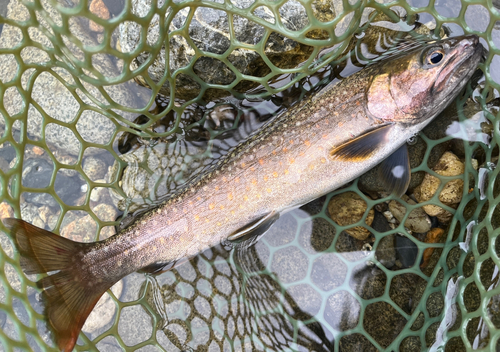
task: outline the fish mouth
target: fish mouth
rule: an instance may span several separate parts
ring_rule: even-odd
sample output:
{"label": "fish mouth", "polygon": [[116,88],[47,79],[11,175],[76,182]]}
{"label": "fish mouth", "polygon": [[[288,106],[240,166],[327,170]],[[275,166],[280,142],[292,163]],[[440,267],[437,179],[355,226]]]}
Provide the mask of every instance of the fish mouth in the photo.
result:
{"label": "fish mouth", "polygon": [[[479,43],[479,37],[475,35],[468,35],[461,38],[455,48],[457,51],[453,56],[443,67],[439,73],[435,82],[432,88],[433,93],[439,93],[448,88],[452,87],[461,89],[463,86],[470,78],[475,71],[479,62],[484,58],[484,49],[481,43]],[[470,64],[472,60],[474,64]]]}

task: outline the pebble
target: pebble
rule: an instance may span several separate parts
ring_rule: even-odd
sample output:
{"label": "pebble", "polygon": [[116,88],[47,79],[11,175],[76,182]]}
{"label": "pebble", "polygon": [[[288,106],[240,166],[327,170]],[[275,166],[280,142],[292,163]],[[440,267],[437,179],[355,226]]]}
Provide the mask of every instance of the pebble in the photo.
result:
{"label": "pebble", "polygon": [[[457,176],[463,174],[465,169],[464,165],[457,156],[450,152],[445,152],[433,169],[436,173],[442,176]],[[439,199],[442,203],[451,207],[456,208],[462,199],[463,179],[456,179],[448,182],[444,187],[439,196]],[[438,178],[430,174],[426,174],[422,183],[416,188],[414,193],[415,197],[419,203],[427,201],[433,197],[437,190],[441,182]],[[430,204],[423,206],[424,211],[431,216],[436,216],[441,223],[447,223],[453,215],[439,206]]]}
{"label": "pebble", "polygon": [[[346,192],[332,197],[328,205],[328,209],[331,219],[339,225],[344,226],[359,222],[367,209],[367,203],[355,192]],[[359,240],[364,240],[371,234],[366,228],[360,226],[356,226],[345,230],[349,235]],[[369,227],[372,223],[374,218],[374,210],[371,209],[366,218],[365,222]]]}
{"label": "pebble", "polygon": [[0,219],[2,219],[14,217],[14,212],[12,206],[11,206],[7,203],[3,202],[1,203],[0,204]]}
{"label": "pebble", "polygon": [[86,175],[93,181],[101,179],[105,176],[107,170],[107,166],[105,162],[97,157],[90,156],[84,159],[83,164],[83,170]]}
{"label": "pebble", "polygon": [[[430,231],[427,234],[425,239],[425,243],[438,243],[442,242],[443,236],[445,235],[445,231],[443,229],[439,228],[435,228]],[[422,262],[420,266],[421,269],[424,269],[429,265],[431,257],[434,252],[435,248],[426,248],[423,253]]]}
{"label": "pebble", "polygon": [[[101,18],[106,20],[110,18],[110,13],[103,0],[93,0],[90,5],[89,8],[90,12],[96,15]],[[89,26],[90,30],[96,32],[101,33],[104,31],[104,27],[98,24],[93,21],[89,21]]]}
{"label": "pebble", "polygon": [[[417,208],[412,210],[406,220],[404,226],[413,232],[420,233],[425,233],[431,229],[431,222],[428,216],[422,208]],[[398,221],[400,224],[407,210],[406,207],[396,200],[389,201],[389,209],[390,211]],[[407,204],[413,205],[417,204],[417,203],[404,194],[402,198]]]}

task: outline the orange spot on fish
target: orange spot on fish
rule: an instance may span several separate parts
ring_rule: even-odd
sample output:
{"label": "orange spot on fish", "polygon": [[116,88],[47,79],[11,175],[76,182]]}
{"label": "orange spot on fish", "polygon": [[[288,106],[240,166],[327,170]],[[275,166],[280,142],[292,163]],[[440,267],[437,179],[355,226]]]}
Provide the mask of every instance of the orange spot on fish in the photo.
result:
{"label": "orange spot on fish", "polygon": [[207,218],[205,218],[205,222],[208,223],[209,221],[209,219]]}
{"label": "orange spot on fish", "polygon": [[326,159],[324,157],[322,158],[321,159],[321,163],[326,163]]}
{"label": "orange spot on fish", "polygon": [[238,177],[236,177],[235,180],[236,183],[239,183],[240,182],[240,178]]}
{"label": "orange spot on fish", "polygon": [[246,166],[246,164],[242,162],[241,165],[242,168],[245,168]]}
{"label": "orange spot on fish", "polygon": [[245,201],[248,201],[249,199],[247,195],[243,195],[245,196],[243,197]]}
{"label": "orange spot on fish", "polygon": [[345,124],[343,122],[339,122],[338,125],[338,127],[341,127]]}
{"label": "orange spot on fish", "polygon": [[268,179],[268,177],[266,176],[264,176],[264,181],[267,181]]}
{"label": "orange spot on fish", "polygon": [[277,171],[273,172],[273,177],[277,178],[278,177],[278,173],[276,172]]}
{"label": "orange spot on fish", "polygon": [[255,171],[255,168],[253,167],[250,168],[251,171]]}
{"label": "orange spot on fish", "polygon": [[274,155],[276,155],[276,150],[273,150],[272,153]]}
{"label": "orange spot on fish", "polygon": [[296,161],[295,160],[294,158],[290,158],[289,161],[290,164],[292,164]]}
{"label": "orange spot on fish", "polygon": [[262,165],[264,164],[264,160],[263,159],[259,159],[259,164]]}
{"label": "orange spot on fish", "polygon": [[251,183],[252,181],[252,184],[256,185],[254,184],[257,184],[257,180],[256,179],[252,179]]}
{"label": "orange spot on fish", "polygon": [[232,209],[231,214],[234,215],[235,213],[234,209],[233,211]]}
{"label": "orange spot on fish", "polygon": [[271,194],[272,190],[271,188],[267,188],[266,190],[269,194],[270,192]]}
{"label": "orange spot on fish", "polygon": [[307,146],[310,146],[311,145],[310,141],[307,140],[303,143]]}
{"label": "orange spot on fish", "polygon": [[285,175],[289,173],[289,170],[287,169],[284,170]]}
{"label": "orange spot on fish", "polygon": [[219,186],[215,186],[215,190],[218,191],[219,190]]}
{"label": "orange spot on fish", "polygon": [[186,214],[187,213],[187,209],[185,208],[183,208],[183,212]]}
{"label": "orange spot on fish", "polygon": [[224,208],[223,204],[222,206],[221,204],[220,209],[223,210]]}
{"label": "orange spot on fish", "polygon": [[211,210],[214,209],[215,205],[214,203],[210,203],[209,205],[209,209]]}
{"label": "orange spot on fish", "polygon": [[360,104],[359,99],[357,102],[356,100],[356,105],[359,106],[360,106]]}
{"label": "orange spot on fish", "polygon": [[232,201],[233,200],[233,196],[232,193],[228,193],[227,198],[228,196],[228,200]]}
{"label": "orange spot on fish", "polygon": [[200,201],[201,201],[201,197],[197,197],[197,200]]}
{"label": "orange spot on fish", "polygon": [[168,220],[167,223],[168,225],[172,225],[172,221],[170,220]]}
{"label": "orange spot on fish", "polygon": [[226,182],[227,182],[227,178],[225,177],[223,177],[223,181]]}
{"label": "orange spot on fish", "polygon": [[310,164],[312,165],[309,165],[309,169],[312,170],[314,169],[314,165]]}
{"label": "orange spot on fish", "polygon": [[289,143],[292,144],[295,142],[292,140],[290,140]]}
{"label": "orange spot on fish", "polygon": [[256,197],[259,199],[262,197],[261,194],[256,194]]}
{"label": "orange spot on fish", "polygon": [[306,153],[303,152],[299,153],[299,156],[304,156],[305,154]]}
{"label": "orange spot on fish", "polygon": [[160,243],[163,244],[166,242],[165,238],[161,237],[160,239]]}
{"label": "orange spot on fish", "polygon": [[285,152],[289,150],[285,147],[283,147],[283,152]]}
{"label": "orange spot on fish", "polygon": [[327,134],[323,134],[322,137],[323,139],[327,139],[328,137],[328,135]]}
{"label": "orange spot on fish", "polygon": [[195,215],[194,217],[195,221],[199,221],[199,219],[200,219],[198,215]]}

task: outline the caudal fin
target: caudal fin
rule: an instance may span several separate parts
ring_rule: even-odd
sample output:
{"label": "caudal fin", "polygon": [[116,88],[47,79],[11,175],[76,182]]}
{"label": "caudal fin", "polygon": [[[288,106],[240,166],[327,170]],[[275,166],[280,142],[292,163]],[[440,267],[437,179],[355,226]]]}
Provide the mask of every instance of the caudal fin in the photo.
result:
{"label": "caudal fin", "polygon": [[2,220],[4,224],[10,231],[10,235],[21,255],[20,265],[26,274],[37,274],[58,271],[41,279],[37,284],[42,289],[46,316],[55,336],[56,341],[61,351],[72,351],[86,319],[101,296],[112,284],[104,285],[95,285],[99,278],[92,278],[82,267],[81,257],[93,244],[75,242],[34,226],[24,221],[12,218]]}

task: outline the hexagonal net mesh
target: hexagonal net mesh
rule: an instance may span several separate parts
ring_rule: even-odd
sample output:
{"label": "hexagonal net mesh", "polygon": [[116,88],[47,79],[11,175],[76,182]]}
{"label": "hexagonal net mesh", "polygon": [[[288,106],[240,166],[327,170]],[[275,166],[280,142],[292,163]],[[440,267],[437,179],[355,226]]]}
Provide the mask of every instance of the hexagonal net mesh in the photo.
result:
{"label": "hexagonal net mesh", "polygon": [[[254,247],[214,247],[179,268],[155,277],[133,274],[120,281],[103,297],[87,321],[76,350],[207,351],[246,350],[280,351],[383,350],[419,351],[428,348],[450,351],[499,348],[497,329],[500,323],[498,276],[499,256],[498,169],[498,69],[500,50],[499,11],[494,0],[407,1],[328,0],[300,1],[231,0],[201,1],[10,0],[0,2],[0,193],[0,218],[15,216],[74,240],[89,242],[113,236],[123,213],[122,228],[136,215],[161,201],[194,174],[200,173],[270,118],[332,80],[348,75],[408,36],[435,38],[445,35],[478,34],[488,51],[482,76],[409,147],[419,161],[412,160],[412,182],[408,194],[419,201],[393,199],[380,192],[366,175],[345,187],[283,216]],[[7,236],[0,235],[0,343],[4,351],[53,350],[55,346],[46,325],[35,276],[26,276],[19,267],[19,257]],[[342,226],[336,221],[331,200],[348,194],[364,204],[359,220]],[[438,170],[446,155],[462,165],[461,172],[451,175]],[[436,184],[431,197],[417,199],[425,181]],[[363,239],[352,237],[353,226],[368,235]],[[425,231],[408,220],[424,218]],[[450,126],[460,127],[450,134]]]}

